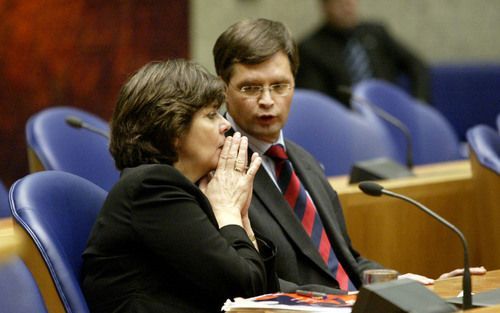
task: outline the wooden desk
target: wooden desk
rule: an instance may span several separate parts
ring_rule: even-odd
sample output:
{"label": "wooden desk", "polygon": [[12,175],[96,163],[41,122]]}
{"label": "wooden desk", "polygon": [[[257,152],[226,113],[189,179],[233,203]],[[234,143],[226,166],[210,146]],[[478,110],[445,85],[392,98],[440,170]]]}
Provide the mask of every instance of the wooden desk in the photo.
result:
{"label": "wooden desk", "polygon": [[[347,177],[333,177],[329,181],[337,191],[344,210],[349,233],[355,248],[365,256],[379,262],[387,267],[396,269],[402,273],[411,272],[436,278],[442,273],[463,267],[462,246],[457,236],[447,228],[417,208],[400,200],[386,196],[372,197],[363,194],[356,185],[348,185]],[[468,240],[471,266],[484,265],[488,268],[500,268],[495,255],[491,259],[495,262],[489,262],[489,258],[500,250],[495,244],[489,248],[496,251],[483,252],[485,237],[481,238],[480,216],[486,210],[500,210],[500,203],[495,207],[484,208],[478,202],[469,160],[415,167],[416,177],[394,179],[379,182],[386,188],[413,198],[425,205],[458,227],[465,235]]]}
{"label": "wooden desk", "polygon": [[[462,289],[462,276],[455,277],[441,280],[436,280],[434,285],[428,286],[428,288],[443,298],[449,298],[456,297]],[[472,292],[475,293],[483,292],[495,289],[500,287],[500,270],[492,270],[494,271],[489,271],[484,275],[472,275]]]}
{"label": "wooden desk", "polygon": [[[495,289],[500,288],[500,270],[488,271],[485,275],[472,275],[472,292],[475,293],[483,292]],[[449,298],[456,297],[462,289],[462,276],[436,281],[435,285],[427,287],[444,299]],[[481,313],[500,312],[500,305],[496,305],[491,307],[478,308],[466,311],[472,313]]]}
{"label": "wooden desk", "polygon": [[[428,286],[429,289],[444,299],[456,297],[462,289],[462,276],[450,278],[436,281],[434,285]],[[476,293],[492,290],[500,287],[500,270],[488,271],[485,275],[472,275],[472,291]],[[290,313],[298,311],[278,310],[268,310],[248,309],[246,310],[236,310],[230,312],[241,313]],[[466,312],[477,313],[481,313],[500,312],[500,306],[474,309]]]}

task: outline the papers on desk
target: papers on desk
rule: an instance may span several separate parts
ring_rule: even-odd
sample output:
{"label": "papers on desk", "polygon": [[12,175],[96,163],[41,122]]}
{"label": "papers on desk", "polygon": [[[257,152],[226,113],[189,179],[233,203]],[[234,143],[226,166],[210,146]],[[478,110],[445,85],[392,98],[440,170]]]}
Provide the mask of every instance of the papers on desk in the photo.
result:
{"label": "papers on desk", "polygon": [[238,298],[233,301],[227,300],[222,309],[224,312],[249,312],[261,310],[271,310],[274,312],[288,311],[293,312],[351,312],[352,306],[356,299],[356,295],[327,295],[321,298],[304,296],[293,293],[274,293],[247,299]]}

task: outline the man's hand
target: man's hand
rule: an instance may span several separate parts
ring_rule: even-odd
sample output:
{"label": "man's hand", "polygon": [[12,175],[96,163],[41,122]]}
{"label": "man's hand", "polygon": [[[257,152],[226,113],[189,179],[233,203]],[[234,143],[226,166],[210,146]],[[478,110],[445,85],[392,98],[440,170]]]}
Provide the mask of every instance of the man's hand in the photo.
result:
{"label": "man's hand", "polygon": [[[442,274],[438,279],[444,279],[453,277],[463,275],[464,270],[463,268],[461,269],[456,269],[450,272]],[[488,271],[482,266],[480,267],[469,267],[471,275],[483,275]]]}

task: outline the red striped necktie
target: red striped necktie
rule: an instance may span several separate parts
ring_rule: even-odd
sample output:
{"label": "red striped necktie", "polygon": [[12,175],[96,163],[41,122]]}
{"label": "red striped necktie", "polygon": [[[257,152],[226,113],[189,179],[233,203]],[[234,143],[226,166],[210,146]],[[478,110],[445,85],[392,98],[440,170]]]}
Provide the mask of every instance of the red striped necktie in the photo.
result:
{"label": "red striped necktie", "polygon": [[322,258],[338,282],[340,289],[347,290],[356,290],[342,266],[339,262],[333,250],[329,240],[326,234],[320,218],[313,203],[292,167],[284,148],[281,144],[276,144],[267,150],[265,154],[274,160],[277,180],[282,193],[297,217],[301,222],[305,230],[312,240],[319,252]]}

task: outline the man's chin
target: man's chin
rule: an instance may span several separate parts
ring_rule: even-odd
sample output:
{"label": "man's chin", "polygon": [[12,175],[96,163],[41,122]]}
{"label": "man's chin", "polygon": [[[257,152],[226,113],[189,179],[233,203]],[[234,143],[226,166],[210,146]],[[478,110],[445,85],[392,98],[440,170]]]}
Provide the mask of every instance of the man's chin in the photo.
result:
{"label": "man's chin", "polygon": [[280,128],[279,127],[276,131],[276,127],[269,127],[265,128],[261,127],[250,135],[254,137],[259,140],[272,143],[276,141],[279,137],[280,132]]}

